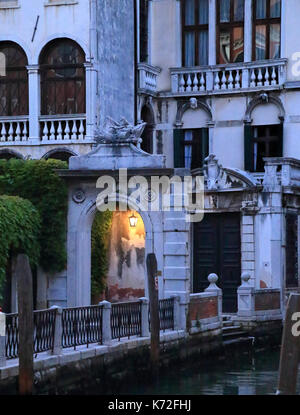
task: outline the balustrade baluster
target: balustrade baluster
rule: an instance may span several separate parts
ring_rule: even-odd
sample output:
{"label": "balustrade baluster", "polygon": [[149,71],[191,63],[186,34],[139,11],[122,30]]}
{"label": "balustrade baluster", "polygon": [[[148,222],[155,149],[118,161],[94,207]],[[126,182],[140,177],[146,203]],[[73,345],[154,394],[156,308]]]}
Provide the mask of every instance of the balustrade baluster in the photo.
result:
{"label": "balustrade baluster", "polygon": [[197,73],[194,73],[193,84],[193,91],[196,92],[198,91],[198,82],[199,84],[198,79]]}
{"label": "balustrade baluster", "polygon": [[214,90],[218,90],[220,89],[220,85],[219,72],[215,72],[214,75],[215,76],[214,81]]}
{"label": "balustrade baluster", "polygon": [[268,86],[270,85],[269,78],[269,69],[267,66],[265,69],[265,79],[264,86]]}
{"label": "balustrade baluster", "polygon": [[83,121],[81,118],[80,122],[79,133],[79,139],[83,139],[84,137],[84,128]]}
{"label": "balustrade baluster", "polygon": [[61,121],[59,121],[57,131],[57,140],[62,140],[62,126]]}
{"label": "balustrade baluster", "polygon": [[258,75],[257,80],[258,78],[257,86],[263,86],[262,79],[263,81],[262,70],[260,67],[258,71]]}
{"label": "balustrade baluster", "polygon": [[179,92],[184,92],[185,90],[185,82],[184,75],[182,74],[180,75],[179,84]]}
{"label": "balustrade baluster", "polygon": [[228,85],[228,89],[233,89],[233,79],[232,70],[229,71]]}
{"label": "balustrade baluster", "polygon": [[55,140],[55,132],[54,121],[51,121],[50,134],[50,140]]}
{"label": "balustrade baluster", "polygon": [[276,70],[274,66],[272,68],[272,72],[271,79],[272,77],[271,85],[277,85],[276,74]]}
{"label": "balustrade baluster", "polygon": [[236,72],[235,81],[235,89],[239,89],[241,88],[240,77],[240,72],[239,68]]}
{"label": "balustrade baluster", "polygon": [[49,131],[48,128],[47,121],[44,121],[43,135],[42,139],[44,140],[48,140],[48,135]]}
{"label": "balustrade baluster", "polygon": [[200,91],[204,91],[205,89],[205,81],[204,74],[205,73],[201,72],[200,83]]}
{"label": "balustrade baluster", "polygon": [[23,124],[22,139],[22,141],[27,141],[28,137],[27,125],[27,121],[24,121]]}
{"label": "balustrade baluster", "polygon": [[6,140],[6,133],[7,135],[6,131],[5,122],[2,122],[1,134],[1,138],[0,141],[5,142]]}
{"label": "balustrade baluster", "polygon": [[226,70],[222,71],[221,85],[221,89],[224,90],[227,88],[226,81],[226,76],[225,71]]}
{"label": "balustrade baluster", "polygon": [[15,137],[15,141],[20,141],[21,137],[21,133],[20,122],[17,122],[17,125],[15,135],[16,133]]}
{"label": "balustrade baluster", "polygon": [[13,124],[14,123],[10,122],[10,125],[8,133],[9,134],[8,139],[8,141],[13,141],[13,132],[14,134],[13,128]]}
{"label": "balustrade baluster", "polygon": [[256,85],[256,76],[255,71],[253,68],[251,71],[251,78],[250,78],[251,80],[250,87],[255,87]]}
{"label": "balustrade baluster", "polygon": [[192,84],[190,73],[189,75],[188,73],[187,82],[186,92],[191,92],[192,90],[191,86]]}
{"label": "balustrade baluster", "polygon": [[72,134],[71,138],[73,139],[77,139],[77,131],[76,120],[73,120]]}
{"label": "balustrade baluster", "polygon": [[66,140],[70,139],[70,129],[69,122],[71,121],[67,120],[66,119],[66,124],[64,132],[64,139]]}

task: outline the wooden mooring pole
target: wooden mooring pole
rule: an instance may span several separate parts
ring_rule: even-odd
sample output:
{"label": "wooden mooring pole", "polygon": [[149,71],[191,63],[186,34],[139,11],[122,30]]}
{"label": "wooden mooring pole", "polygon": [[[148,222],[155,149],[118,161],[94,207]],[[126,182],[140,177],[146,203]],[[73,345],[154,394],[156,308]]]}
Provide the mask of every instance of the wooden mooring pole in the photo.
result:
{"label": "wooden mooring pole", "polygon": [[19,395],[30,395],[33,391],[33,332],[34,328],[33,323],[33,300],[32,275],[28,257],[23,254],[19,254],[17,258],[15,272],[16,272],[18,300],[19,342],[18,350],[19,358]]}
{"label": "wooden mooring pole", "polygon": [[292,395],[296,394],[298,367],[300,355],[300,294],[293,294],[290,294],[290,296],[288,301],[284,326],[283,331],[281,349],[279,371],[279,378],[277,395]]}
{"label": "wooden mooring pole", "polygon": [[156,283],[157,273],[157,262],[155,254],[152,253],[147,255],[146,263],[147,267],[148,283],[149,296],[150,316],[151,349],[150,350],[151,368],[153,377],[157,377],[159,370],[159,348],[160,332],[159,313],[158,290],[158,284]]}

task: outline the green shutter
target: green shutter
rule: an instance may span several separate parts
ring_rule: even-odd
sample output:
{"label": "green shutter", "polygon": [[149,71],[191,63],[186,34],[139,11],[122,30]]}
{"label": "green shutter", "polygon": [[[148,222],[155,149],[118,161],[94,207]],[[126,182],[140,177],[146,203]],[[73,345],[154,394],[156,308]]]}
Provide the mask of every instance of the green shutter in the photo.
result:
{"label": "green shutter", "polygon": [[209,129],[207,128],[202,128],[201,132],[202,132],[201,142],[202,150],[201,166],[199,167],[203,167],[204,161],[204,160],[209,154]]}
{"label": "green shutter", "polygon": [[184,136],[184,130],[176,129],[173,132],[174,152],[174,168],[177,168],[184,167],[184,148],[183,144]]}
{"label": "green shutter", "polygon": [[245,125],[244,128],[244,169],[247,171],[253,171],[253,162],[254,162],[253,158],[254,154],[253,153],[254,149],[253,144],[253,130],[251,125]]}
{"label": "green shutter", "polygon": [[280,157],[283,157],[283,123],[281,123],[278,127],[278,134],[279,138],[278,149],[278,154],[279,152],[278,156]]}

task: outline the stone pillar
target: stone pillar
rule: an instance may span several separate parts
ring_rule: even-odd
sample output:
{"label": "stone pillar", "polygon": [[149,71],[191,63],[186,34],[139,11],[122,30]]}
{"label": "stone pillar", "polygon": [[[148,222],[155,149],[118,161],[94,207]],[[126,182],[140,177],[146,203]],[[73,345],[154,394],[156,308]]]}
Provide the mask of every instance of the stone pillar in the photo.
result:
{"label": "stone pillar", "polygon": [[216,65],[216,0],[209,0],[209,51],[208,64],[211,65]]}
{"label": "stone pillar", "polygon": [[111,303],[107,301],[103,301],[98,304],[103,307],[102,314],[102,344],[104,345],[108,345],[110,344],[112,339],[111,328]]}
{"label": "stone pillar", "polygon": [[97,72],[91,63],[84,64],[86,72],[86,138],[91,138],[93,137],[96,120],[95,116],[96,102],[97,78]]}
{"label": "stone pillar", "polygon": [[180,296],[178,295],[171,295],[171,298],[174,298],[174,330],[179,330],[181,326],[180,323]]}
{"label": "stone pillar", "polygon": [[255,314],[254,305],[254,294],[255,288],[250,285],[249,282],[251,276],[249,272],[245,272],[241,274],[242,285],[238,288],[237,292],[238,296],[238,311],[237,313],[238,317],[242,317],[253,318]]}
{"label": "stone pillar", "polygon": [[54,343],[53,354],[57,355],[61,355],[62,353],[62,308],[61,308],[57,306],[52,306],[51,309],[56,309],[55,326],[54,339]]}
{"label": "stone pillar", "polygon": [[210,284],[204,291],[206,292],[215,293],[218,297],[218,316],[220,320],[221,323],[222,321],[222,289],[219,288],[216,284],[218,280],[218,278],[217,274],[213,273],[212,273],[208,275],[208,280]]}
{"label": "stone pillar", "polygon": [[6,352],[5,348],[6,336],[6,317],[5,313],[0,312],[0,367],[2,367],[6,366]]}
{"label": "stone pillar", "polygon": [[149,332],[149,300],[145,297],[143,297],[139,299],[141,303],[141,336],[144,337],[149,337],[150,333]]}
{"label": "stone pillar", "polygon": [[39,65],[27,65],[28,75],[28,79],[29,101],[29,139],[31,140],[40,141],[39,115],[40,117],[40,102],[41,98],[40,93],[40,86]]}
{"label": "stone pillar", "polygon": [[244,19],[244,62],[251,62],[252,60],[252,0],[245,0]]}

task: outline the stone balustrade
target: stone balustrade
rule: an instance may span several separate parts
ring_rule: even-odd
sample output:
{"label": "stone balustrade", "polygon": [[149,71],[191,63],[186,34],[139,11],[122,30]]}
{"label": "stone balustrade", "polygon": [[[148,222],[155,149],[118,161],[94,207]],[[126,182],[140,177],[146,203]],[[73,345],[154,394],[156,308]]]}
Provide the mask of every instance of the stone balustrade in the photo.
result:
{"label": "stone balustrade", "polygon": [[248,272],[244,272],[241,277],[242,283],[238,290],[238,312],[237,314],[238,320],[243,320],[251,322],[282,319],[281,294],[280,289],[270,289],[266,288],[262,289],[255,289],[255,287],[251,286],[249,282],[250,278],[250,274]]}
{"label": "stone balustrade", "polygon": [[222,291],[216,284],[218,277],[216,274],[209,274],[208,279],[209,285],[204,292],[198,293],[190,294],[190,298],[188,316],[188,321],[189,329],[191,334],[209,330],[213,330],[220,329],[222,325]]}
{"label": "stone balustrade", "polygon": [[29,135],[29,129],[28,116],[17,116],[15,117],[0,117],[0,145],[6,145],[14,142],[18,143],[23,142],[27,142]]}
{"label": "stone balustrade", "polygon": [[157,77],[161,70],[157,67],[154,67],[146,63],[139,63],[138,65],[139,81],[139,88],[140,92],[151,93],[156,93],[157,89]]}
{"label": "stone balustrade", "polygon": [[257,62],[251,62],[234,64],[210,66],[187,68],[171,68],[171,85],[172,93],[176,95],[204,94],[208,92],[212,92],[217,94],[248,89],[254,90],[278,87],[284,84],[286,77],[286,59],[279,59],[277,60],[268,60]]}
{"label": "stone balustrade", "polygon": [[265,164],[265,170],[263,184],[265,188],[270,188],[270,186],[282,185],[287,187],[292,186],[300,186],[300,161],[296,159],[287,157],[277,157],[275,158],[264,158]]}
{"label": "stone balustrade", "polygon": [[80,114],[76,115],[67,115],[58,116],[60,115],[50,116],[40,116],[40,123],[41,139],[43,142],[72,141],[84,140],[86,133],[86,120],[84,114]]}

